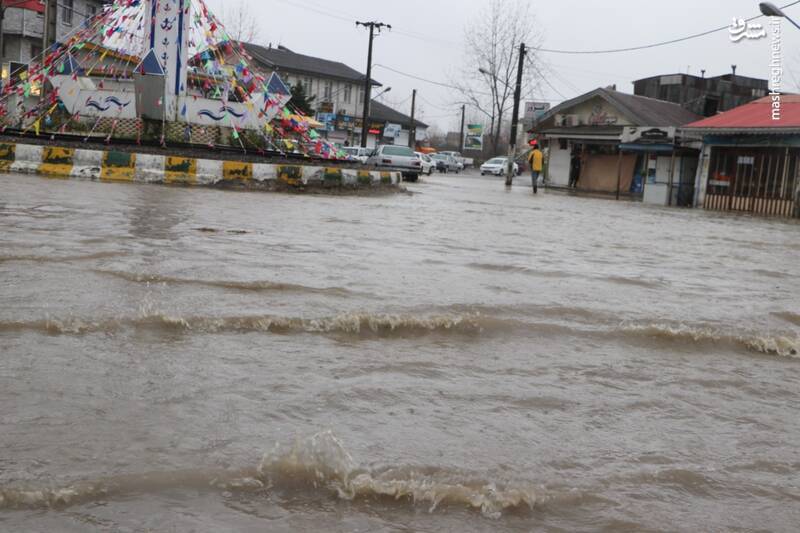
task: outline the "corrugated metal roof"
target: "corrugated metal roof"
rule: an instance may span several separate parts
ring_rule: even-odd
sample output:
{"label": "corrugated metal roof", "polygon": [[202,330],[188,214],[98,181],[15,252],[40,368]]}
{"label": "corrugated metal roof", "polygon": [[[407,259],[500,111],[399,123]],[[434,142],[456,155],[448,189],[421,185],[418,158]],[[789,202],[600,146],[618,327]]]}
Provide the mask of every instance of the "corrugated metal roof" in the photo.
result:
{"label": "corrugated metal roof", "polygon": [[[403,126],[409,127],[411,123],[411,119],[410,116],[404,114],[373,99],[371,102],[370,111],[370,118],[376,120],[399,124]],[[428,128],[428,125],[420,121],[415,119],[415,123],[416,127]]]}
{"label": "corrugated metal roof", "polygon": [[724,133],[732,133],[744,130],[757,130],[761,133],[800,133],[800,95],[781,95],[780,120],[773,120],[772,97],[768,96],[714,116],[686,125],[685,129]]}

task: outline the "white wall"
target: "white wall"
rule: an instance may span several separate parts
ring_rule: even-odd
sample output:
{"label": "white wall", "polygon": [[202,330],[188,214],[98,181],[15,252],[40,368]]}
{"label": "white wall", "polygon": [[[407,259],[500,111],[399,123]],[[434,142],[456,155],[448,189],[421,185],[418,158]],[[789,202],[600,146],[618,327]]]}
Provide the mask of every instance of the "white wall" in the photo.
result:
{"label": "white wall", "polygon": [[558,138],[550,138],[550,149],[548,169],[548,180],[550,184],[565,187],[569,185],[569,178],[571,153],[569,149],[563,150],[560,149]]}
{"label": "white wall", "polygon": [[[650,183],[645,178],[643,203],[648,204],[665,206],[669,205],[669,189],[670,175],[671,155],[660,155],[657,160],[656,169],[656,176],[655,183]],[[683,162],[684,156],[679,156],[675,158],[672,182],[673,184],[673,200],[674,202],[681,183],[681,170],[683,165],[689,165],[689,162]]]}
{"label": "white wall", "polygon": [[694,207],[702,207],[704,203],[709,177],[711,153],[712,147],[704,144],[701,151],[700,160],[698,166],[695,184],[695,198]]}

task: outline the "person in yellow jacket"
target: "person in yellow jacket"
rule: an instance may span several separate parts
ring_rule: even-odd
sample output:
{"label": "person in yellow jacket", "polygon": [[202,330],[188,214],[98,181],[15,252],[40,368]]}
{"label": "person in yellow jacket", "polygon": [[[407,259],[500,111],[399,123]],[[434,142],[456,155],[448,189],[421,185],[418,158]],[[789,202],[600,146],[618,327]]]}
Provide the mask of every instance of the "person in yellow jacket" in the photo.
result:
{"label": "person in yellow jacket", "polygon": [[531,144],[532,149],[528,156],[528,162],[531,169],[533,193],[536,194],[538,191],[538,181],[543,169],[543,154],[538,145],[538,142],[534,140]]}

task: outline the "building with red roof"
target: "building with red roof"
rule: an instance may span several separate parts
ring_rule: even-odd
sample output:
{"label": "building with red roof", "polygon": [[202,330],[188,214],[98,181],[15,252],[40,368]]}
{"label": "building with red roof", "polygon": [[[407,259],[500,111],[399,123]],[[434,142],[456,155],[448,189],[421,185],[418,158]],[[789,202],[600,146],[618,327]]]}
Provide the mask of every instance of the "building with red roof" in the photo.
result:
{"label": "building with red roof", "polygon": [[726,112],[688,124],[681,129],[682,135],[703,138],[696,203],[707,209],[743,212],[764,215],[790,217],[800,217],[800,95],[772,95],[741,106]]}

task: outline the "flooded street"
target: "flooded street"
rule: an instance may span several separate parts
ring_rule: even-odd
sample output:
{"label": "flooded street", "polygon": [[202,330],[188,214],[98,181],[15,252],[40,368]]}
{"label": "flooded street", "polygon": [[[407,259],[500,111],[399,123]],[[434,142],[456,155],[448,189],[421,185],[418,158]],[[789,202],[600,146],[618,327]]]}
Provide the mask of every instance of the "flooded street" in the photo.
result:
{"label": "flooded street", "polygon": [[795,531],[800,520],[800,286],[800,227],[797,223],[549,194],[532,197],[523,177],[509,193],[497,178],[435,176],[410,187],[416,194],[366,198],[280,195],[57,180],[5,175],[0,178],[0,526],[2,531],[714,531]]}

